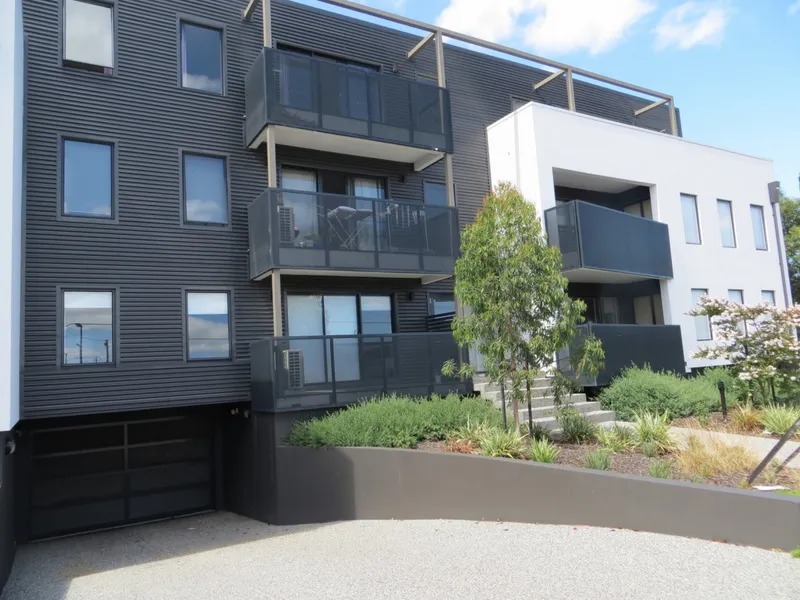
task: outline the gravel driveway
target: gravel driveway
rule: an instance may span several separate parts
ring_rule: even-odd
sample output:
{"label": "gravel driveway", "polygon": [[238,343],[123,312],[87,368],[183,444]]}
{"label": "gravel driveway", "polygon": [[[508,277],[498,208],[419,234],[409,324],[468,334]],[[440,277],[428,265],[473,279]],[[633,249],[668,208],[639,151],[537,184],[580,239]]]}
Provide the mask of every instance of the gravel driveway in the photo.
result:
{"label": "gravel driveway", "polygon": [[583,527],[449,521],[363,521],[292,527],[272,527],[225,512],[22,546],[1,600],[115,600],[164,599],[175,600],[414,599],[613,598],[800,599],[800,562],[783,553],[647,533]]}

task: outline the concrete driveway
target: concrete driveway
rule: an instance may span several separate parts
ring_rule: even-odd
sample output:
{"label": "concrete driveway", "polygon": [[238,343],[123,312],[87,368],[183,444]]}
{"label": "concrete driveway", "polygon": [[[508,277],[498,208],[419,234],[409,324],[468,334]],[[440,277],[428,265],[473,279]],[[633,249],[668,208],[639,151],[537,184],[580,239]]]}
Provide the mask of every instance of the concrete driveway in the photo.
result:
{"label": "concrete driveway", "polygon": [[449,521],[361,521],[297,527],[273,527],[225,512],[21,546],[13,571],[1,600],[147,600],[381,599],[602,598],[697,598],[752,599],[800,598],[800,561],[782,553],[647,533],[583,527]]}

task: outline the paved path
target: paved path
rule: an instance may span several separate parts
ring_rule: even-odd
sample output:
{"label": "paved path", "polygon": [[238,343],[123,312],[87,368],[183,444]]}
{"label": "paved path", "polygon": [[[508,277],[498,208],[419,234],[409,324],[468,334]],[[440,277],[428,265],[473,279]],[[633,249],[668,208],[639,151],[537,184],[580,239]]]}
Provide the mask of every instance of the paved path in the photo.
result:
{"label": "paved path", "polygon": [[[684,443],[689,436],[694,435],[701,439],[718,439],[729,445],[743,446],[747,448],[760,459],[764,458],[775,445],[778,440],[770,438],[709,431],[696,429],[672,427],[671,432],[678,443]],[[800,443],[793,441],[788,441],[781,449],[775,459],[782,463],[788,459],[792,459],[784,467],[800,469]]]}
{"label": "paved path", "polygon": [[568,599],[759,599],[800,598],[800,561],[783,553],[647,533],[583,527],[449,521],[364,521],[295,527],[270,527],[226,512],[23,546],[1,600],[249,600],[342,599],[365,600],[399,599],[474,600],[529,598]]}

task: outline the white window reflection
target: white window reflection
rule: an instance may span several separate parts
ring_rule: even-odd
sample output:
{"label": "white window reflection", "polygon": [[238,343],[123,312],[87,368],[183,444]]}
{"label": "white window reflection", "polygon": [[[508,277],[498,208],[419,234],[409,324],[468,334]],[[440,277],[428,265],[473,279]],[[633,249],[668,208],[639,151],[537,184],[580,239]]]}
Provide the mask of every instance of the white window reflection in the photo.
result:
{"label": "white window reflection", "polygon": [[114,41],[113,10],[111,6],[98,2],[89,2],[81,0],[66,0],[65,7],[65,26],[64,59],[71,62],[110,69],[114,66]]}
{"label": "white window reflection", "polygon": [[114,362],[113,299],[113,291],[64,291],[63,296],[63,348],[62,365],[86,364],[109,364]]}
{"label": "white window reflection", "polygon": [[188,292],[187,297],[187,331],[188,344],[187,355],[190,360],[199,359],[226,359],[230,357],[229,296],[227,292]]}

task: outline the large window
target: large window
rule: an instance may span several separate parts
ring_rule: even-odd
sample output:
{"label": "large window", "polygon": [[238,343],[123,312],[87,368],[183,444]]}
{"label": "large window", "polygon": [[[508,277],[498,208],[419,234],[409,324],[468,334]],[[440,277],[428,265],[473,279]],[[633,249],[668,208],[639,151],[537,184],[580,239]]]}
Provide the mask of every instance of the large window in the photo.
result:
{"label": "large window", "polygon": [[732,248],[736,247],[736,241],[734,221],[731,202],[724,200],[717,200],[717,205],[722,245],[723,247]]}
{"label": "large window", "polygon": [[219,29],[186,22],[181,22],[181,85],[186,88],[201,90],[220,94],[223,93],[223,32]]}
{"label": "large window", "polygon": [[[699,341],[706,341],[712,339],[710,318],[707,316],[695,316],[694,318],[696,333],[696,339]],[[703,296],[708,295],[708,289],[691,289],[692,299],[692,308],[698,306],[700,298]]]}
{"label": "large window", "polygon": [[681,200],[685,240],[689,244],[701,244],[701,237],[698,213],[697,200],[696,196],[681,194]]}
{"label": "large window", "polygon": [[225,158],[185,153],[183,157],[183,171],[184,221],[191,223],[201,223],[223,225],[228,223],[228,200],[226,166]]}
{"label": "large window", "polygon": [[62,365],[87,365],[110,364],[114,363],[114,292],[109,290],[97,291],[68,290],[63,292],[63,326]]}
{"label": "large window", "polygon": [[229,359],[231,354],[229,308],[229,292],[188,292],[186,296],[187,320],[187,359],[192,360],[215,359]]}
{"label": "large window", "polygon": [[111,5],[100,2],[79,0],[64,0],[64,29],[63,58],[64,64],[112,74],[114,65],[114,26],[113,9]]}
{"label": "large window", "polygon": [[438,183],[428,182],[424,182],[424,202],[429,205],[444,206],[448,206],[447,191],[446,185]]}
{"label": "large window", "polygon": [[767,250],[767,242],[763,207],[759,205],[751,205],[750,209],[755,247],[758,250]]}
{"label": "large window", "polygon": [[71,216],[113,218],[113,146],[109,144],[64,139],[62,150],[62,215]]}

